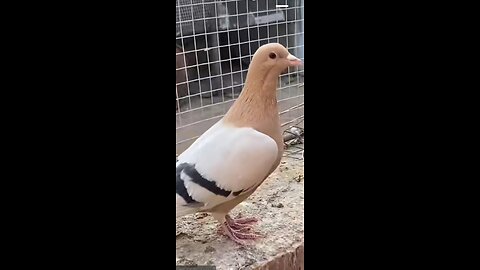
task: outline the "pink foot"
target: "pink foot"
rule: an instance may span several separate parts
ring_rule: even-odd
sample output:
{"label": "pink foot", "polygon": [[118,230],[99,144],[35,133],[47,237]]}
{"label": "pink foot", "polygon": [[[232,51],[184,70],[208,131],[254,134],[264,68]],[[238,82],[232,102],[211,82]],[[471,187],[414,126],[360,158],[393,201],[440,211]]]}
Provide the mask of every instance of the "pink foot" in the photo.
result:
{"label": "pink foot", "polygon": [[239,218],[233,219],[228,215],[226,216],[227,220],[229,219],[233,222],[237,224],[248,224],[257,223],[258,221],[258,219],[253,217],[249,218]]}
{"label": "pink foot", "polygon": [[236,243],[242,245],[246,244],[245,240],[254,240],[262,236],[253,232],[253,227],[248,224],[257,222],[257,219],[253,218],[237,219],[233,219],[227,214],[225,223],[222,225],[223,233]]}

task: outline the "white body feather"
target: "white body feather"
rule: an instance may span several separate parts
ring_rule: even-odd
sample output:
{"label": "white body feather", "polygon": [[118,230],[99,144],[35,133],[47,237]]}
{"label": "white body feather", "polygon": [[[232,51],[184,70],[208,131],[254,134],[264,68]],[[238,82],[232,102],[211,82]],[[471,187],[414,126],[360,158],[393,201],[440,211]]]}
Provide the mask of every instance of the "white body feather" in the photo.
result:
{"label": "white body feather", "polygon": [[[226,125],[220,120],[200,137],[183,153],[178,158],[177,165],[184,163],[194,164],[197,171],[206,179],[210,181],[214,181],[218,187],[230,191],[234,191],[247,190],[256,186],[267,177],[269,172],[277,158],[278,152],[278,147],[275,141],[270,137],[251,128],[239,128]],[[189,180],[187,175],[182,175],[189,195],[195,200],[206,205],[200,208],[185,207],[186,202],[177,193],[177,217],[184,215],[193,213],[199,210],[206,210],[234,198],[232,194],[228,197],[217,195]]]}

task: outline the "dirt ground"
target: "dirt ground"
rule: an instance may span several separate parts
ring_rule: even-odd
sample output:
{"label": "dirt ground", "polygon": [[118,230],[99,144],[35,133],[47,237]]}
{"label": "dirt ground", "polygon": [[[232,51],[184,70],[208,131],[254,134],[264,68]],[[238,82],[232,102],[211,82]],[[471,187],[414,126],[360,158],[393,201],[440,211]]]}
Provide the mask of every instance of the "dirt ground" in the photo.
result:
{"label": "dirt ground", "polygon": [[284,252],[291,251],[304,243],[304,161],[302,157],[303,144],[288,148],[281,164],[277,169],[258,189],[252,196],[234,209],[231,214],[235,217],[239,214],[244,217],[256,216],[259,220],[254,229],[263,236],[247,247],[241,247],[224,236],[217,234],[218,223],[207,214],[199,214],[176,218],[176,265],[215,265],[218,270],[229,269],[254,269],[269,261],[274,257]]}

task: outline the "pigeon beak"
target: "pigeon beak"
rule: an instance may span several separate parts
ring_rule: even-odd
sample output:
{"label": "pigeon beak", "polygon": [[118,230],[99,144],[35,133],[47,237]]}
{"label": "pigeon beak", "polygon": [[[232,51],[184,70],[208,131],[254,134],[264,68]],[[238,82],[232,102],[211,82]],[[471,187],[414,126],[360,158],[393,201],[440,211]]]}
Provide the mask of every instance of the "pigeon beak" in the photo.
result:
{"label": "pigeon beak", "polygon": [[287,60],[289,60],[289,65],[292,66],[299,66],[303,65],[303,61],[291,54],[290,53],[287,57]]}

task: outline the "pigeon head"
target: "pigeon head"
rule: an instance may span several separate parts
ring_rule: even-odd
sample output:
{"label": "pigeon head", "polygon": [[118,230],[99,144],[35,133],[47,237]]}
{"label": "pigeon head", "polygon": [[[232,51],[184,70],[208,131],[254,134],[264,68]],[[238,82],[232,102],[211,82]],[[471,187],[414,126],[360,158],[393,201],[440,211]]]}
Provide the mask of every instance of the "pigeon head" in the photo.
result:
{"label": "pigeon head", "polygon": [[254,72],[268,73],[272,72],[277,76],[279,75],[289,67],[293,67],[302,65],[303,63],[300,59],[289,53],[287,49],[282,45],[278,43],[269,43],[259,47],[253,56],[251,63],[251,67],[255,70],[251,70]]}

